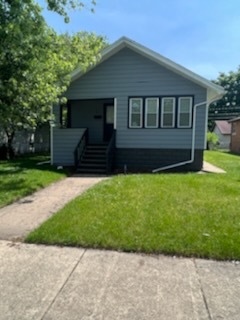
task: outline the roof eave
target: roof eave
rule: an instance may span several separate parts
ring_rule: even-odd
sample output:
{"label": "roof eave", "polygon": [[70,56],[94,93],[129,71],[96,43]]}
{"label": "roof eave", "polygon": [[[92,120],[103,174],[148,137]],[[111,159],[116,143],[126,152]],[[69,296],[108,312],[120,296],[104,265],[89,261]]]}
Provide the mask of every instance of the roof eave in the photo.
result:
{"label": "roof eave", "polygon": [[216,88],[214,88],[208,87],[207,90],[207,98],[208,104],[210,104],[221,99],[226,93],[224,89],[220,87],[220,89]]}
{"label": "roof eave", "polygon": [[228,120],[229,123],[233,122],[238,121],[240,120],[240,117],[238,117]]}

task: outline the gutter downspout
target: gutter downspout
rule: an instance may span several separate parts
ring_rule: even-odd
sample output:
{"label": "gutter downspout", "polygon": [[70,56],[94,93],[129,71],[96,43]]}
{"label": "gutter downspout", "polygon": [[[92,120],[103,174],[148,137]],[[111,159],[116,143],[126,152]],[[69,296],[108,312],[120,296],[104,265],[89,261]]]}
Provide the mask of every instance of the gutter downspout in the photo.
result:
{"label": "gutter downspout", "polygon": [[209,105],[213,102],[219,99],[219,97],[216,97],[210,101],[205,101],[194,105],[193,110],[193,118],[192,137],[192,141],[191,154],[191,158],[188,160],[170,165],[162,167],[152,170],[152,173],[157,173],[157,172],[166,170],[181,166],[195,162],[194,161],[195,142],[196,128],[196,111],[197,107],[198,107],[205,104],[207,106],[206,111],[207,113],[208,109],[208,105]]}
{"label": "gutter downspout", "polygon": [[51,114],[50,129],[50,164],[53,165],[53,104],[51,107]]}

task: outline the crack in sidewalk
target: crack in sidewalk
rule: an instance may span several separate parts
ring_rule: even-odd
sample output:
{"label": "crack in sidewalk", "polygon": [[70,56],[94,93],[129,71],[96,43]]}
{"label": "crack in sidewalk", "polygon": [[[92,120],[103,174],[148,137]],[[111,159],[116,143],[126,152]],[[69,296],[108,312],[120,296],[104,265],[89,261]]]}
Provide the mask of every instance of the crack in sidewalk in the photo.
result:
{"label": "crack in sidewalk", "polygon": [[200,287],[201,293],[205,307],[206,308],[209,320],[213,320],[212,316],[211,315],[210,309],[209,309],[206,296],[204,292],[203,286],[201,280],[200,274],[199,273],[199,269],[198,267],[195,259],[193,259],[193,261],[196,271],[197,277],[198,275],[198,280]]}
{"label": "crack in sidewalk", "polygon": [[49,305],[40,319],[40,320],[44,320],[45,317],[53,305],[60,294],[63,290],[69,280],[72,275],[83,258],[87,250],[86,248],[83,253],[80,256],[78,260],[75,265],[74,265],[72,270],[71,270],[69,274],[60,288],[57,292],[55,296]]}

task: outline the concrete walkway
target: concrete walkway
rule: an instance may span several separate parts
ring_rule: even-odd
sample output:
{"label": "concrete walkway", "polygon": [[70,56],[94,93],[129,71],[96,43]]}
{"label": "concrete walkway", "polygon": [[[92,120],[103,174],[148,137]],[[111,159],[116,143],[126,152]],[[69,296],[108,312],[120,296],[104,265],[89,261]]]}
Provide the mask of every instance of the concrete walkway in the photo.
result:
{"label": "concrete walkway", "polygon": [[89,250],[82,249],[39,246],[5,241],[0,241],[0,320],[54,320],[70,320],[119,320],[169,320],[197,320],[217,319],[238,320],[240,313],[240,265],[235,262],[218,262],[207,260],[191,259],[168,257],[160,255],[156,256],[122,253],[109,251]]}
{"label": "concrete walkway", "polygon": [[224,171],[224,170],[220,168],[205,161],[204,160],[203,165],[202,172],[211,173],[226,173],[226,171]]}
{"label": "concrete walkway", "polygon": [[16,202],[0,209],[0,239],[5,240],[20,240],[28,234],[32,230],[39,226],[43,222],[60,209],[68,202],[92,186],[106,178],[107,177],[70,177],[55,183]]}

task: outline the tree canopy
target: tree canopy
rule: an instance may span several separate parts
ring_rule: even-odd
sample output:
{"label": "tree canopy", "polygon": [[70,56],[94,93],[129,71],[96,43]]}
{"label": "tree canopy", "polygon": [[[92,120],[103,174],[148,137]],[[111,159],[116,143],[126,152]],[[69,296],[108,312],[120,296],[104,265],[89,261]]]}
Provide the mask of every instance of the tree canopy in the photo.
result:
{"label": "tree canopy", "polygon": [[39,6],[31,0],[0,0],[0,114],[0,126],[5,130],[10,146],[16,130],[24,128],[33,128],[49,119],[51,106],[54,103],[61,97],[66,90],[70,80],[69,74],[78,66],[85,68],[92,64],[96,63],[99,50],[105,46],[106,42],[104,38],[91,33],[82,32],[72,35],[58,35],[55,31],[48,27],[41,14],[41,10]]}
{"label": "tree canopy", "polygon": [[69,22],[69,17],[67,11],[67,9],[80,9],[80,10],[85,7],[89,8],[92,12],[94,12],[94,8],[96,4],[96,1],[94,0],[84,1],[84,2],[80,0],[46,0],[46,1],[48,5],[48,9],[57,13],[63,16],[65,21],[65,22]]}
{"label": "tree canopy", "polygon": [[237,71],[231,71],[228,73],[220,73],[218,78],[213,82],[221,86],[225,89],[226,93],[223,98],[210,106],[209,110],[209,114],[211,118],[217,117],[220,118],[224,118],[229,119],[239,114],[240,112],[240,67],[238,67]]}

